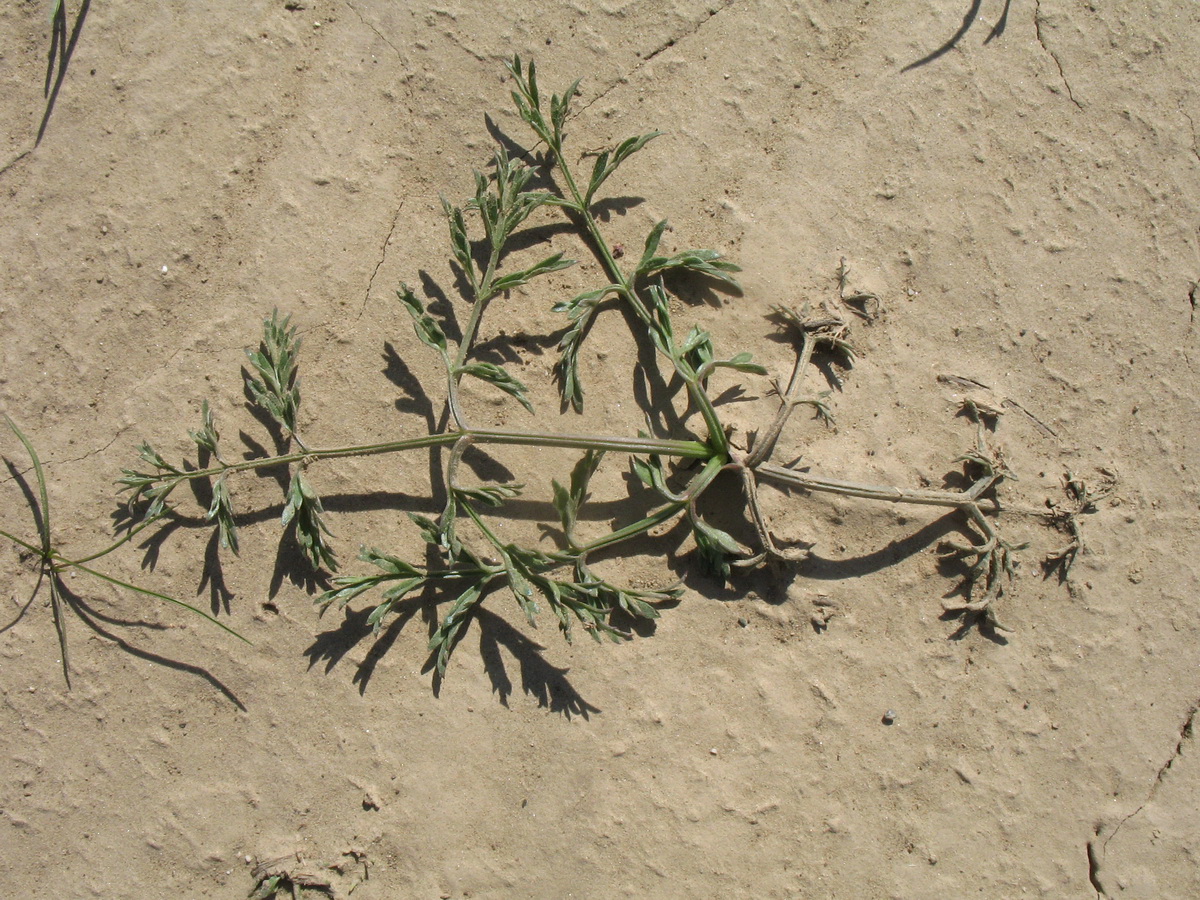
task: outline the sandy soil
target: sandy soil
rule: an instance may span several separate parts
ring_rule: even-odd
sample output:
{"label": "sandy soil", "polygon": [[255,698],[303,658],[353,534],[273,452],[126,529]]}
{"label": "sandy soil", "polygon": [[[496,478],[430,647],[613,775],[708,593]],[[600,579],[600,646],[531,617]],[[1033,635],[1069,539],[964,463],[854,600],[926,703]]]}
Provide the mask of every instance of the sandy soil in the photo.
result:
{"label": "sandy soil", "polygon": [[[1000,614],[1015,631],[1003,639],[942,616],[941,600],[956,587],[936,551],[961,525],[930,510],[772,494],[766,512],[781,536],[818,542],[813,560],[792,577],[751,574],[730,590],[699,574],[674,533],[609,568],[639,584],[684,579],[688,592],[652,633],[620,645],[562,642],[550,620],[535,631],[498,595],[462,643],[438,692],[426,668],[428,625],[418,616],[372,644],[361,605],[318,619],[314,583],[280,539],[278,486],[271,477],[238,482],[242,556],[216,555],[200,508],[186,502],[165,539],[126,547],[102,560],[107,572],[208,608],[255,643],[248,647],[200,619],[80,576],[66,579],[84,616],[68,617],[74,689],[66,691],[46,592],[0,638],[0,868],[8,897],[247,897],[265,861],[358,899],[403,897],[1200,897],[1200,766],[1192,723],[1200,697],[1200,596],[1196,280],[1200,275],[1200,5],[1179,0],[1113,5],[1074,0],[893,0],[513,2],[333,0],[83,4],[67,0],[70,61],[45,124],[50,0],[0,5],[0,407],[22,425],[45,458],[56,542],[74,556],[103,546],[112,527],[113,481],[144,439],[179,461],[207,398],[228,441],[270,442],[246,409],[239,369],[273,306],[290,312],[303,333],[304,431],[322,447],[422,433],[445,402],[433,361],[393,297],[400,280],[454,296],[438,193],[465,199],[499,132],[528,143],[510,107],[502,63],[515,52],[536,58],[549,89],[584,77],[571,133],[578,151],[657,128],[666,133],[613,177],[612,239],[637,248],[655,220],[670,218],[672,247],[715,246],[743,265],[743,295],[702,297],[678,314],[786,375],[791,353],[765,317],[772,306],[831,298],[839,259],[884,303],[883,318],[854,332],[862,358],[833,399],[837,430],[797,418],[780,449],[828,475],[909,486],[940,485],[972,438],[943,374],[980,381],[1008,410],[997,431],[1018,480],[1003,487],[1005,534],[1031,543]],[[555,419],[551,303],[599,282],[600,267],[562,230],[543,239],[586,262],[501,301],[484,325],[534,392],[538,418],[480,391],[469,399],[481,422],[632,434],[642,424],[629,340],[615,316],[592,339],[585,422]],[[429,463],[420,455],[313,467],[344,561],[365,541],[419,560],[421,541],[404,511],[432,510]],[[1083,522],[1088,543],[1067,584],[1042,576],[1039,558],[1064,540],[1036,516],[1068,470],[1091,481],[1116,472],[1117,491]],[[495,460],[529,485],[510,532],[537,537],[551,477],[566,477],[573,454],[503,451]],[[33,534],[19,482],[32,476],[20,444],[6,435],[0,529]],[[9,545],[0,550],[7,624],[33,590],[33,565]],[[626,511],[623,466],[610,459],[596,481],[599,521]],[[728,407],[731,422],[761,427],[774,407],[764,379],[746,378],[750,401]],[[955,48],[913,69],[965,24]]]}

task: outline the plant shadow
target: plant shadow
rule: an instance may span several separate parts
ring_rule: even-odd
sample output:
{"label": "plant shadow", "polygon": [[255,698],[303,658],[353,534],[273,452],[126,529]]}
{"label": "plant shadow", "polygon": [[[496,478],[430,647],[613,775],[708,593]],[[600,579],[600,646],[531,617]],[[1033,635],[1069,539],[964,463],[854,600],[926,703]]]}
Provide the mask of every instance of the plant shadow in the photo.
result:
{"label": "plant shadow", "polygon": [[77,13],[68,37],[68,17],[66,9],[66,0],[56,0],[51,22],[51,43],[48,51],[47,66],[43,92],[46,103],[35,141],[35,147],[39,145],[45,134],[58,96],[65,79],[69,65],[77,44],[92,0],[83,0]]}
{"label": "plant shadow", "polygon": [[[925,56],[903,67],[901,73],[907,72],[930,63],[954,49],[973,25],[982,5],[982,0],[971,0],[971,4],[964,16],[963,21],[959,28],[951,38],[938,48]],[[1011,0],[1004,0],[1004,5],[1000,16],[983,43],[986,44],[1003,34],[1006,27]]]}
{"label": "plant shadow", "polygon": [[[479,652],[484,669],[501,704],[507,708],[515,686],[504,662],[504,650],[516,661],[523,693],[535,699],[538,706],[570,719],[573,715],[585,718],[602,710],[586,701],[568,678],[568,669],[556,667],[545,658],[545,648],[515,628],[499,615],[477,606],[457,640],[460,644],[473,623],[479,630]],[[427,590],[418,597],[405,600],[394,607],[395,617],[376,635],[368,620],[373,608],[344,608],[342,619],[336,626],[321,632],[304,652],[311,668],[321,664],[328,675],[360,642],[375,637],[362,660],[357,664],[353,677],[361,695],[365,693],[379,663],[390,650],[405,627],[419,615],[427,622],[430,634],[437,626],[437,604],[450,600]],[[433,692],[439,696],[445,679],[435,672],[433,679]],[[434,669],[435,655],[431,656],[421,671],[428,673]]]}

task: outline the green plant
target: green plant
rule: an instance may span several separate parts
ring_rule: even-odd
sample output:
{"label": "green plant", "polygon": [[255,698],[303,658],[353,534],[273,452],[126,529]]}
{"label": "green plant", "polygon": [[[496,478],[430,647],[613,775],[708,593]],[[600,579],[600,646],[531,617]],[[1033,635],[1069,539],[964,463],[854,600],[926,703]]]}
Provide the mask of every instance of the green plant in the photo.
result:
{"label": "green plant", "polygon": [[[963,514],[970,543],[947,544],[947,554],[965,561],[963,599],[948,604],[999,628],[995,608],[1015,570],[1014,553],[1025,545],[1007,542],[996,530],[994,490],[1011,474],[988,436],[995,420],[987,410],[968,403],[964,413],[976,424],[973,447],[958,459],[971,484],[963,491],[906,489],[834,479],[771,461],[780,435],[797,406],[809,406],[821,421],[833,421],[825,394],[806,394],[805,377],[818,351],[848,369],[856,359],[850,336],[851,317],[872,318],[879,308],[877,296],[848,293],[845,263],[838,272],[838,298],[817,308],[774,307],[773,318],[795,342],[796,359],[788,382],[775,382],[779,411],[746,450],[735,445],[708,388],[711,375],[721,368],[756,377],[768,374],[747,352],[719,353],[708,331],[678,325],[668,279],[682,272],[737,290],[736,266],[711,249],[660,252],[667,221],[650,228],[640,256],[628,266],[606,236],[596,213],[597,195],[625,160],[661,136],[658,131],[632,137],[595,156],[589,173],[575,168],[564,149],[570,106],[579,82],[547,99],[539,89],[535,66],[515,56],[509,65],[516,111],[543,147],[544,172],[498,149],[491,176],[476,172],[474,195],[462,206],[443,200],[454,269],[469,309],[459,340],[453,341],[428,304],[405,284],[396,293],[421,343],[441,362],[448,410],[445,428],[396,441],[329,448],[314,447],[299,432],[298,330],[276,311],[264,323],[261,346],[250,354],[246,386],[253,405],[276,426],[280,453],[232,462],[224,457],[211,408],[204,402],[200,429],[190,432],[199,455],[196,465],[174,467],[147,443],[140,447],[140,466],[124,470],[121,481],[131,529],[120,541],[171,514],[170,497],[179,486],[204,481],[212,492],[207,517],[218,529],[221,546],[236,553],[240,547],[230,482],[240,473],[271,468],[288,472],[282,518],[313,567],[336,572],[338,565],[312,469],[328,460],[447,447],[444,506],[438,517],[411,514],[430,550],[422,564],[367,546],[358,555],[370,571],[337,576],[316,601],[324,609],[373,596],[368,622],[378,635],[389,617],[420,597],[448,605],[430,639],[431,660],[440,676],[471,618],[492,594],[506,590],[532,624],[544,603],[569,640],[577,626],[596,639],[629,637],[613,621],[616,612],[651,620],[682,588],[636,589],[616,584],[593,571],[591,557],[676,521],[687,524],[701,565],[723,580],[755,565],[803,561],[806,548],[779,545],[759,509],[758,488],[764,482],[794,492],[824,492],[879,501],[943,507]],[[560,210],[600,262],[608,282],[553,306],[565,318],[556,371],[564,409],[582,410],[585,398],[579,354],[598,316],[619,309],[660,376],[650,405],[675,403],[667,382],[678,383],[704,426],[685,438],[488,429],[470,423],[459,390],[465,377],[482,381],[532,410],[526,387],[503,366],[473,356],[483,315],[509,291],[573,264],[559,252],[528,264],[510,265],[512,239],[537,209]],[[459,474],[464,454],[474,445],[574,448],[582,452],[568,479],[553,482],[553,503],[559,515],[559,541],[553,548],[520,544],[500,537],[493,520],[524,487],[513,483],[468,484]],[[597,537],[580,537],[577,527],[594,472],[612,455],[627,457],[634,476],[658,498],[652,510]],[[705,519],[697,504],[724,471],[737,474],[747,510],[745,541]],[[92,558],[67,562],[50,550],[47,537],[40,548],[5,535],[40,555],[49,575]]]}
{"label": "green plant", "polygon": [[[62,575],[69,570],[80,572],[106,583],[161,601],[177,605],[207,620],[242,640],[246,639],[210,615],[182,601],[119,579],[86,565],[112,553],[159,519],[163,511],[161,507],[144,516],[141,523],[128,529],[113,543],[96,552],[73,558],[61,552],[55,545],[52,537],[50,507],[45,475],[39,455],[31,442],[8,415],[4,415],[5,422],[23,446],[31,461],[37,489],[36,497],[27,489],[26,496],[37,534],[36,542],[23,539],[0,529],[0,535],[15,544],[36,561],[37,578],[29,597],[14,620],[0,630],[5,631],[21,619],[37,597],[44,583],[48,585],[53,619],[59,642],[63,677],[70,687],[70,670],[66,610],[73,605],[73,596],[62,583]],[[15,467],[10,464],[10,470],[16,474]]]}

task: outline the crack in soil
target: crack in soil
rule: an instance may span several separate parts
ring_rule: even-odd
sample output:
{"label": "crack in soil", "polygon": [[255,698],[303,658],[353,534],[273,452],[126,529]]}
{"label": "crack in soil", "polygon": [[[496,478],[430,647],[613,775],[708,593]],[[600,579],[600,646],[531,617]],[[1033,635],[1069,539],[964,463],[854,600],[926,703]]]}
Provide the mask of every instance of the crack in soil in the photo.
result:
{"label": "crack in soil", "polygon": [[662,52],[693,36],[719,14],[734,5],[738,0],[723,0],[722,5],[707,10],[703,17],[693,23],[684,32],[670,36],[658,46],[643,57],[639,61],[634,67],[611,83],[591,100],[580,106],[578,111],[582,112],[603,98],[616,87],[621,84],[627,83],[630,78],[644,66]]}
{"label": "crack in soil", "polygon": [[1196,128],[1194,120],[1180,104],[1180,112],[1187,120],[1189,124],[1192,138],[1191,151],[1196,158],[1200,161],[1200,149],[1198,149]]}
{"label": "crack in soil", "polygon": [[1039,44],[1055,63],[1069,99],[1076,107],[1082,110],[1084,106],[1074,97],[1073,92],[1062,65],[1058,57],[1048,46],[1043,38],[1042,25],[1042,18],[1040,14],[1040,0],[1035,0],[1034,13],[1035,34]]}
{"label": "crack in soil", "polygon": [[346,6],[350,8],[357,16],[362,23],[368,27],[386,44],[392,49],[401,63],[405,63],[403,57],[399,50],[374,24],[367,20],[353,3],[348,0],[344,0]]}
{"label": "crack in soil", "polygon": [[401,200],[393,216],[389,230],[381,245],[380,255],[370,277],[358,315],[355,321],[359,320],[365,311],[378,272],[386,258],[387,249],[390,243],[398,222],[405,201]]}
{"label": "crack in soil", "polygon": [[1100,880],[1101,863],[1107,851],[1108,844],[1119,832],[1124,825],[1144,810],[1154,798],[1160,788],[1167,773],[1178,758],[1182,755],[1184,744],[1194,736],[1195,719],[1200,709],[1199,699],[1190,708],[1178,733],[1179,737],[1171,755],[1159,769],[1145,798],[1137,808],[1122,819],[1108,836],[1097,846],[1103,826],[1097,825],[1094,830],[1092,839],[1088,841],[1086,846],[1089,869],[1089,880],[1101,900],[1108,896],[1104,889]]}

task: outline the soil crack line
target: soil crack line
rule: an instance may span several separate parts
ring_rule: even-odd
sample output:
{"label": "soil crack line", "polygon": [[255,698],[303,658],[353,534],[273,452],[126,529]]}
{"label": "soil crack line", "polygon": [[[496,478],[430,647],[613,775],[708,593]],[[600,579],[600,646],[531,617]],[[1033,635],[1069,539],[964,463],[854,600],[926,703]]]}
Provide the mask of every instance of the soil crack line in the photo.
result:
{"label": "soil crack line", "polygon": [[1189,124],[1192,138],[1191,147],[1191,151],[1196,158],[1200,161],[1200,150],[1197,145],[1197,139],[1195,122],[1185,109],[1180,104],[1180,112],[1187,120]]}
{"label": "soil crack line", "polygon": [[378,272],[386,258],[387,249],[397,226],[400,215],[405,203],[402,199],[393,216],[389,230],[381,245],[380,255],[370,277],[364,296],[363,302],[356,320],[360,319],[365,311]]}
{"label": "soil crack line", "polygon": [[405,62],[398,48],[372,23],[365,18],[355,5],[348,0],[345,0],[345,5],[351,9],[357,16],[361,22],[369,28],[386,44],[391,48],[401,62]]}
{"label": "soil crack line", "polygon": [[1048,46],[1043,38],[1042,25],[1042,18],[1040,14],[1040,0],[1035,0],[1034,11],[1034,17],[1035,33],[1039,44],[1055,63],[1069,99],[1078,109],[1083,110],[1082,104],[1074,97],[1072,89],[1066,77],[1062,64],[1058,57]]}
{"label": "soil crack line", "polygon": [[603,98],[617,86],[625,83],[644,66],[662,52],[695,35],[712,19],[735,4],[738,0],[724,0],[722,5],[706,11],[703,17],[693,23],[687,30],[669,37],[662,43],[639,60],[635,66],[610,84],[590,101],[579,106],[578,111],[582,112]]}
{"label": "soil crack line", "polygon": [[1108,844],[1119,832],[1124,825],[1139,814],[1151,803],[1161,786],[1166,775],[1176,761],[1182,754],[1185,743],[1194,736],[1194,727],[1197,714],[1200,710],[1200,700],[1197,700],[1190,708],[1178,733],[1179,737],[1171,755],[1159,769],[1145,798],[1137,808],[1123,818],[1097,848],[1101,827],[1097,826],[1094,831],[1094,836],[1087,844],[1087,852],[1089,864],[1089,879],[1100,898],[1107,897],[1099,878],[1101,862],[1106,854]]}

